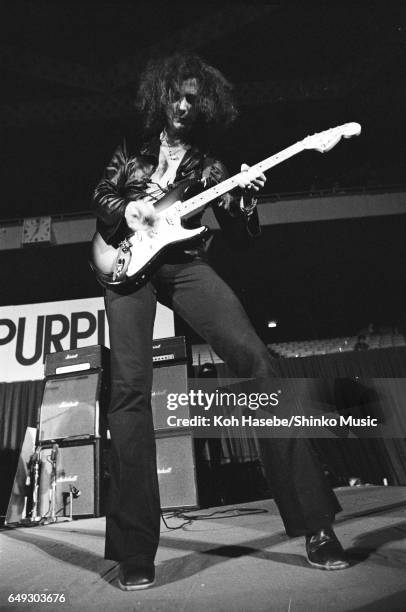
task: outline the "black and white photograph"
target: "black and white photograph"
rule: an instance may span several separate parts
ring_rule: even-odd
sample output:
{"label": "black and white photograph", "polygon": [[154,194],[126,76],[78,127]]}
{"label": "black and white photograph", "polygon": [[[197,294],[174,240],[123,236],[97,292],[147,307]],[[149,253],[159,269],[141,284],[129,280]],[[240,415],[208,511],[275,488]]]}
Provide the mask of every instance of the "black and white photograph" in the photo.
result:
{"label": "black and white photograph", "polygon": [[294,2],[279,0],[137,0],[3,0],[0,46],[1,101],[0,306],[0,610],[195,612],[392,612],[406,609],[406,126],[406,4],[394,1]]}

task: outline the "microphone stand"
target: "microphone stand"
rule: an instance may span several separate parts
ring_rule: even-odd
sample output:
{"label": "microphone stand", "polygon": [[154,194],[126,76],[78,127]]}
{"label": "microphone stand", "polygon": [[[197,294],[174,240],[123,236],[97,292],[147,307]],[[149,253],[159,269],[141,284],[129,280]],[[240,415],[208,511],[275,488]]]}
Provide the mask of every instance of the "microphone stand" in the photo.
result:
{"label": "microphone stand", "polygon": [[52,466],[50,483],[51,485],[50,491],[51,509],[51,522],[57,522],[56,511],[56,490],[57,472],[57,468],[56,461],[59,448],[57,444],[54,444],[52,449],[51,456],[51,460]]}
{"label": "microphone stand", "polygon": [[[32,468],[34,472],[33,510],[32,513],[32,522],[37,522],[44,525],[55,523],[61,520],[66,521],[73,521],[73,500],[78,498],[82,492],[74,486],[70,484],[70,491],[62,494],[65,499],[64,505],[69,497],[69,516],[61,518],[57,516],[57,486],[58,480],[57,461],[59,450],[59,445],[54,442],[49,459],[51,465],[51,469],[49,487],[49,500],[50,504],[48,512],[50,516],[41,518],[38,514],[39,502],[39,474],[40,458],[38,450],[34,453],[32,460]],[[59,481],[63,481],[62,475]]]}
{"label": "microphone stand", "polygon": [[49,497],[50,501],[50,516],[42,523],[45,524],[53,523],[57,522],[56,509],[56,494],[57,472],[57,457],[59,448],[58,444],[53,444],[53,445],[50,457],[50,461],[52,465],[50,479]]}
{"label": "microphone stand", "polygon": [[39,484],[40,462],[40,458],[39,447],[36,447],[34,452],[30,458],[28,465],[27,464],[28,470],[26,481],[26,489],[27,493],[24,502],[24,507],[20,521],[21,524],[27,525],[38,524],[40,517],[38,516],[39,500]]}
{"label": "microphone stand", "polygon": [[39,478],[40,456],[39,451],[37,447],[33,456],[32,465],[32,470],[34,474],[33,481],[33,488],[32,492],[33,498],[33,504],[31,516],[31,520],[34,522],[38,522],[40,520],[40,516],[38,515],[39,495]]}
{"label": "microphone stand", "polygon": [[[58,479],[57,478],[57,459],[59,448],[58,444],[55,443],[52,448],[50,459],[52,466],[50,480],[50,487],[49,491],[50,497],[50,508],[51,510],[49,519],[46,522],[46,524],[55,523],[59,520],[69,521],[73,521],[73,500],[78,498],[81,494],[81,491],[74,486],[70,484],[69,497],[69,503],[70,507],[69,512],[69,517],[60,518],[56,516],[56,487]],[[62,495],[66,495],[66,493]]]}

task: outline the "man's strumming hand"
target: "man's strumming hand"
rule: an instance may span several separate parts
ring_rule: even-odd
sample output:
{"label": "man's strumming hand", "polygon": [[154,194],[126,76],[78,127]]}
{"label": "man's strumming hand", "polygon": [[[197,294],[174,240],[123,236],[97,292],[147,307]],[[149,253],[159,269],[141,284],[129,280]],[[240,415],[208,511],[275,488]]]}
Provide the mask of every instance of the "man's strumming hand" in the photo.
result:
{"label": "man's strumming hand", "polygon": [[154,199],[148,196],[147,197],[134,201],[129,202],[125,210],[125,219],[128,226],[132,231],[148,230],[154,227],[158,219],[157,214],[153,205]]}

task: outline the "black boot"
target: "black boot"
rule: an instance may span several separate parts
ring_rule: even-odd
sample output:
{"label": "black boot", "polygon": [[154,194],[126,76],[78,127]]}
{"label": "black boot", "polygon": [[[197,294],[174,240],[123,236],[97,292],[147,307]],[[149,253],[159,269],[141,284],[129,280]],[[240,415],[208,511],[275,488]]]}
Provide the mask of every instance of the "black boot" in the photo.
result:
{"label": "black boot", "polygon": [[123,590],[128,591],[146,589],[153,585],[155,580],[155,569],[153,564],[142,563],[138,560],[129,560],[120,563],[120,567],[118,581],[119,587]]}
{"label": "black boot", "polygon": [[306,535],[306,549],[308,561],[311,565],[320,569],[331,570],[337,570],[349,568],[349,564],[345,553],[332,528],[329,529],[322,529],[313,534]]}

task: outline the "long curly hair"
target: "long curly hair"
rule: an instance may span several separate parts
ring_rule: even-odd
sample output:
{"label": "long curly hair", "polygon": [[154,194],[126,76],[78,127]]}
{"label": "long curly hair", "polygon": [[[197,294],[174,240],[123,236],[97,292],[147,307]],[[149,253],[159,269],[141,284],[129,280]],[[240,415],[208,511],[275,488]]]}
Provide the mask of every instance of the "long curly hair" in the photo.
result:
{"label": "long curly hair", "polygon": [[178,91],[185,80],[195,78],[198,83],[198,92],[196,100],[197,118],[193,131],[192,137],[198,140],[204,135],[215,133],[226,127],[234,120],[238,113],[234,102],[232,86],[219,70],[210,65],[197,55],[189,53],[176,53],[164,58],[150,60],[140,78],[139,86],[135,104],[140,114],[145,134],[159,133],[164,127],[166,118],[165,111],[166,106],[173,100],[173,94]]}

